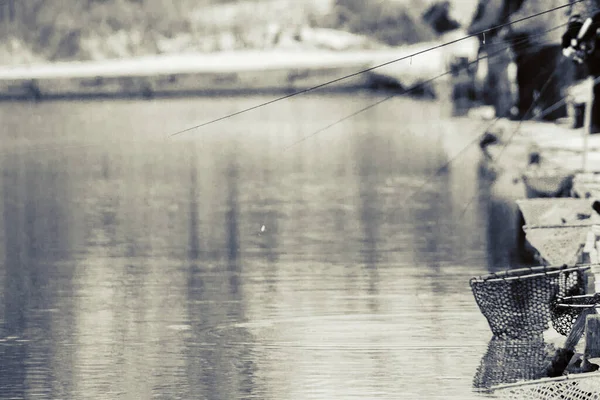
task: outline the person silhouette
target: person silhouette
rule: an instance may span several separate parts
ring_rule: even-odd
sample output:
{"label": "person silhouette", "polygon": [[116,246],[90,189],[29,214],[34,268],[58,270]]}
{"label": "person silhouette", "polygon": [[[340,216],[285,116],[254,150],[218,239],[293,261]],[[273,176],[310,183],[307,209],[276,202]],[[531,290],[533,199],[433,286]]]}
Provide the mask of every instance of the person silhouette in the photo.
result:
{"label": "person silhouette", "polygon": [[[585,68],[585,75],[594,77],[596,79],[600,78],[600,53],[598,49],[600,45],[600,12],[596,12],[593,16],[584,20],[580,15],[575,15],[571,16],[568,22],[566,30],[562,37],[562,43],[563,55]],[[600,133],[600,101],[597,100],[600,96],[600,86],[595,82],[593,92],[593,100],[591,110],[592,114],[591,133]]]}

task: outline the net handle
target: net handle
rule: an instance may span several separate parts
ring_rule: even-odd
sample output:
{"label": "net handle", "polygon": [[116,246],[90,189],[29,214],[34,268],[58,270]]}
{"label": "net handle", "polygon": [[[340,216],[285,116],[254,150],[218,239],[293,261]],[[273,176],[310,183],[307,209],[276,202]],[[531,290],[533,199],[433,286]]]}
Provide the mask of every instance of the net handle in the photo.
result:
{"label": "net handle", "polygon": [[542,225],[527,225],[523,227],[524,231],[540,229],[547,229],[570,228],[576,228],[589,227],[600,224],[599,223],[595,218],[594,222],[575,224],[566,224],[558,225],[560,224]]}
{"label": "net handle", "polygon": [[600,308],[600,303],[593,304],[589,305],[568,304],[558,303],[560,304],[556,304],[555,307],[572,308]]}
{"label": "net handle", "polygon": [[572,381],[590,378],[591,379],[596,378],[600,378],[600,372],[591,372],[589,373],[571,374],[553,378],[543,378],[532,381],[525,381],[495,386],[484,391],[488,392],[492,392],[494,391],[527,386],[543,384],[554,383],[566,381]]}
{"label": "net handle", "polygon": [[[558,299],[558,302],[554,305],[555,307],[572,308],[596,308],[600,307],[600,293],[595,293],[589,294],[580,295],[565,297]],[[597,299],[596,303],[588,304],[570,304],[560,302],[568,299],[576,300],[581,299]]]}
{"label": "net handle", "polygon": [[[507,270],[502,273],[494,273],[485,277],[475,277],[470,279],[470,284],[476,283],[505,281],[518,280],[523,279],[522,275],[513,275],[524,272],[530,272],[531,274],[527,276],[528,278],[560,273],[561,272],[570,272],[580,270],[588,270],[593,266],[600,265],[600,264],[583,264],[570,267],[566,265],[558,267],[547,266],[524,268],[511,270]],[[504,274],[506,276],[501,276],[500,274]]]}

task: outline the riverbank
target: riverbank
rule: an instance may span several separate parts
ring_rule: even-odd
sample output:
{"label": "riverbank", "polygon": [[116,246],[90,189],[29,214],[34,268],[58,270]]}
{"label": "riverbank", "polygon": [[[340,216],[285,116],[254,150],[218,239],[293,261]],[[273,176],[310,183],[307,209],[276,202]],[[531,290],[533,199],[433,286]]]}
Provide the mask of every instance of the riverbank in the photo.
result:
{"label": "riverbank", "polygon": [[[441,49],[410,57],[433,46],[450,41],[460,33],[456,32],[451,35],[444,36],[440,42],[431,42],[393,48],[348,51],[275,49],[266,51],[251,50],[210,53],[167,54],[114,60],[47,63],[22,66],[0,66],[0,98],[6,99],[29,98],[37,99],[70,96],[135,96],[150,97],[164,95],[191,94],[228,94],[244,92],[280,92],[304,90],[336,80],[322,90],[389,88],[402,91],[412,88],[445,72],[455,57],[472,59],[476,56],[477,44],[475,40],[466,40]],[[402,59],[380,68],[376,66]]]}
{"label": "riverbank", "polygon": [[191,52],[207,53],[229,51],[281,49],[325,49],[341,51],[345,50],[370,49],[407,45],[439,39],[439,35],[467,23],[457,22],[450,14],[450,4],[457,3],[457,11],[464,10],[464,2],[429,0],[388,0],[372,3],[349,0],[308,0],[300,2],[291,0],[206,0],[202,2],[183,0],[177,4],[161,0],[110,0],[82,2],[71,0],[56,3],[7,0],[0,4],[0,33],[4,39],[0,45],[0,64],[11,65],[36,62],[89,61]]}

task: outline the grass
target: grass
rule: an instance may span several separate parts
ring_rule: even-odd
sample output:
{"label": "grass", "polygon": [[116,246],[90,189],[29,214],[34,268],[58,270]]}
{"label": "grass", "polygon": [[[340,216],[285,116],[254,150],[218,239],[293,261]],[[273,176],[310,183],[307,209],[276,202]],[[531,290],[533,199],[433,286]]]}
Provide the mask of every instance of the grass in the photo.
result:
{"label": "grass", "polygon": [[329,28],[359,34],[388,45],[409,44],[433,39],[436,33],[420,19],[418,0],[385,0],[374,2],[362,0],[201,0],[65,0],[57,1],[37,0],[0,0],[0,30],[6,39],[0,46],[0,56],[10,56],[14,59],[39,59],[57,61],[115,58],[175,51],[217,51],[225,49],[260,48],[270,45],[275,34],[293,40],[300,27]]}

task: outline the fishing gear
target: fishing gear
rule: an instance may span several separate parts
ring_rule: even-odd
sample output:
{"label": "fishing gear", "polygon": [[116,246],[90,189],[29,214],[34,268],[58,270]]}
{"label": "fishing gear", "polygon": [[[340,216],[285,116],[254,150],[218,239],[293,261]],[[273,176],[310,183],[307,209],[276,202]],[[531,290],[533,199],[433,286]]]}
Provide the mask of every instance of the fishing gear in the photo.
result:
{"label": "fishing gear", "polygon": [[493,26],[491,28],[469,34],[460,38],[427,48],[409,55],[405,56],[380,64],[358,71],[306,89],[301,90],[243,109],[208,121],[170,134],[169,137],[175,136],[213,124],[235,116],[249,112],[295,96],[301,95],[362,74],[407,59],[457,43],[472,37],[477,37],[482,34],[498,29],[531,19],[566,8],[571,8],[574,4],[583,2],[586,0],[570,0],[569,3],[547,9],[547,10],[524,17],[516,20]]}
{"label": "fishing gear", "polygon": [[[600,11],[596,11],[592,16],[584,20],[580,15],[574,15],[569,20],[567,29],[562,38],[563,55],[567,58],[584,67],[586,76],[596,78],[600,77],[600,53],[598,49],[600,46]],[[584,125],[590,125],[585,129],[590,133],[600,133],[600,101],[596,100],[600,97],[600,86],[594,84],[590,89],[592,91],[589,103],[589,112],[585,115]],[[583,107],[580,102],[576,107],[576,111],[579,115],[576,126],[580,127],[582,121]],[[584,152],[584,167],[586,162]]]}
{"label": "fishing gear", "polygon": [[593,60],[593,56],[599,56],[596,52],[598,45],[598,41],[600,38],[600,12],[596,12],[593,16],[584,20],[580,15],[574,15],[569,20],[567,30],[563,35],[562,40],[563,55],[579,64],[588,63]]}

